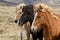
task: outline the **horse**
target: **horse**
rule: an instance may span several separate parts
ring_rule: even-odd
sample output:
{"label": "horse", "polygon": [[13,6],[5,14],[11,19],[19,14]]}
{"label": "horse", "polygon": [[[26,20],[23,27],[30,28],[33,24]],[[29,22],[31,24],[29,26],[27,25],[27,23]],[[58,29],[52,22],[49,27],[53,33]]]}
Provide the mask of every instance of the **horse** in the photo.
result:
{"label": "horse", "polygon": [[[43,29],[43,37],[44,37],[44,40],[60,40],[60,17],[59,16],[53,15],[53,12],[51,12],[52,10],[49,9],[50,7],[47,5],[45,4],[40,5],[40,8],[38,9],[37,13],[35,14],[34,19],[31,27],[31,31],[35,32],[40,31],[41,29]],[[47,7],[46,7],[47,6]],[[58,14],[59,15],[59,14]]]}
{"label": "horse", "polygon": [[16,15],[14,19],[14,20],[16,24],[22,14],[22,10],[23,6],[27,5],[23,3],[22,3],[16,6]]}
{"label": "horse", "polygon": [[[25,6],[24,6],[22,10],[23,13],[19,20],[19,23],[17,24],[22,25],[28,22],[31,24],[29,26],[28,26],[30,29],[29,29],[31,34],[32,34],[32,36],[33,40],[37,40],[38,37],[39,40],[43,40],[43,29],[40,31],[35,33],[31,31],[31,26],[32,22],[33,22],[34,16],[35,15],[34,12],[34,5],[30,4]],[[27,28],[27,29],[28,29],[28,28]]]}
{"label": "horse", "polygon": [[[22,14],[22,10],[23,6],[26,6],[26,4],[22,3],[16,6],[16,15],[14,21],[16,23],[18,23],[19,19],[20,18]],[[30,34],[29,29],[30,29],[29,26],[29,22],[28,22],[24,24],[26,32],[27,38],[27,40],[31,39],[30,38],[30,36],[29,32]]]}

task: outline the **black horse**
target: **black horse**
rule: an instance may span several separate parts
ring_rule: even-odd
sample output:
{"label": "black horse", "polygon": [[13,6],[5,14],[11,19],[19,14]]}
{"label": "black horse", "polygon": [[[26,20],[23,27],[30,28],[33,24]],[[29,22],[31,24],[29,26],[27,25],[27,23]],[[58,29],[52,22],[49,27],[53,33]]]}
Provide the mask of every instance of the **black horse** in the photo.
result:
{"label": "black horse", "polygon": [[[34,9],[33,5],[29,4],[29,5],[24,6],[22,10],[23,14],[21,16],[19,20],[19,25],[22,25],[28,22],[29,20],[30,24],[30,28],[31,27],[34,17],[34,11],[33,7]],[[43,28],[42,30],[35,33],[30,30],[30,32],[32,35],[33,40],[37,40],[38,37],[39,40],[43,40]]]}

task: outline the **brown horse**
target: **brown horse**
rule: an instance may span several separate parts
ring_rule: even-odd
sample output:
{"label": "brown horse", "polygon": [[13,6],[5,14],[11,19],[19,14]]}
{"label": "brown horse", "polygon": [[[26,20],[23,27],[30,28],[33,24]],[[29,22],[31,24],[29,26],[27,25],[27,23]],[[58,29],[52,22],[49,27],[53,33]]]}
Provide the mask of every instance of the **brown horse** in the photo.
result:
{"label": "brown horse", "polygon": [[22,14],[22,10],[23,6],[27,5],[23,3],[22,3],[16,6],[16,15],[14,20],[19,20],[19,19]]}
{"label": "brown horse", "polygon": [[[16,24],[17,22],[18,24],[18,21],[22,14],[22,10],[23,6],[26,6],[26,4],[22,3],[16,6],[16,15],[14,20]],[[27,36],[27,40],[29,40],[30,36],[29,32],[30,34],[30,25],[28,21],[24,26],[25,26],[25,28]]]}
{"label": "brown horse", "polygon": [[41,5],[40,6],[40,7],[35,15],[32,25],[31,30],[34,32],[36,32],[42,29],[44,29],[43,33],[44,39],[45,40],[60,40],[60,15],[57,16],[52,14],[52,13],[48,6],[46,8],[46,4],[45,6]]}

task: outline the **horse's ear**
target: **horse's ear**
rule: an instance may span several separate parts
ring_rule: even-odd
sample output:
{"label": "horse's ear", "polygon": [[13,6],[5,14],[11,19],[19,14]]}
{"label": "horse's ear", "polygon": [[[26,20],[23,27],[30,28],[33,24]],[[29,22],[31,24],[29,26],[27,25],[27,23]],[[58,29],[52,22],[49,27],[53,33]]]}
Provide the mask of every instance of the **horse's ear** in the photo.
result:
{"label": "horse's ear", "polygon": [[45,10],[40,4],[40,11],[45,12]]}
{"label": "horse's ear", "polygon": [[41,9],[43,9],[41,5],[40,5],[39,9],[43,10]]}
{"label": "horse's ear", "polygon": [[38,11],[42,11],[42,9],[43,9],[41,5],[40,5],[38,9]]}

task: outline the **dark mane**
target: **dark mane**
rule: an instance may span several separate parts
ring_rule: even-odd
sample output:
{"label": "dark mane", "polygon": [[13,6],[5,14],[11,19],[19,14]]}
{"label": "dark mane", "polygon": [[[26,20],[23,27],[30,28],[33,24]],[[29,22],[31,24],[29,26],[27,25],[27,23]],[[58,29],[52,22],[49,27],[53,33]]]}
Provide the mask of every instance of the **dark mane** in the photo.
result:
{"label": "dark mane", "polygon": [[31,4],[28,5],[23,7],[22,12],[26,12],[26,14],[33,14],[34,12],[33,5]]}
{"label": "dark mane", "polygon": [[23,23],[27,22],[28,20],[32,25],[32,22],[34,18],[34,12],[33,5],[31,4],[24,6],[22,10],[23,14],[20,19],[20,21],[23,21],[22,18],[23,20],[22,16],[23,17],[25,18],[24,22]]}

